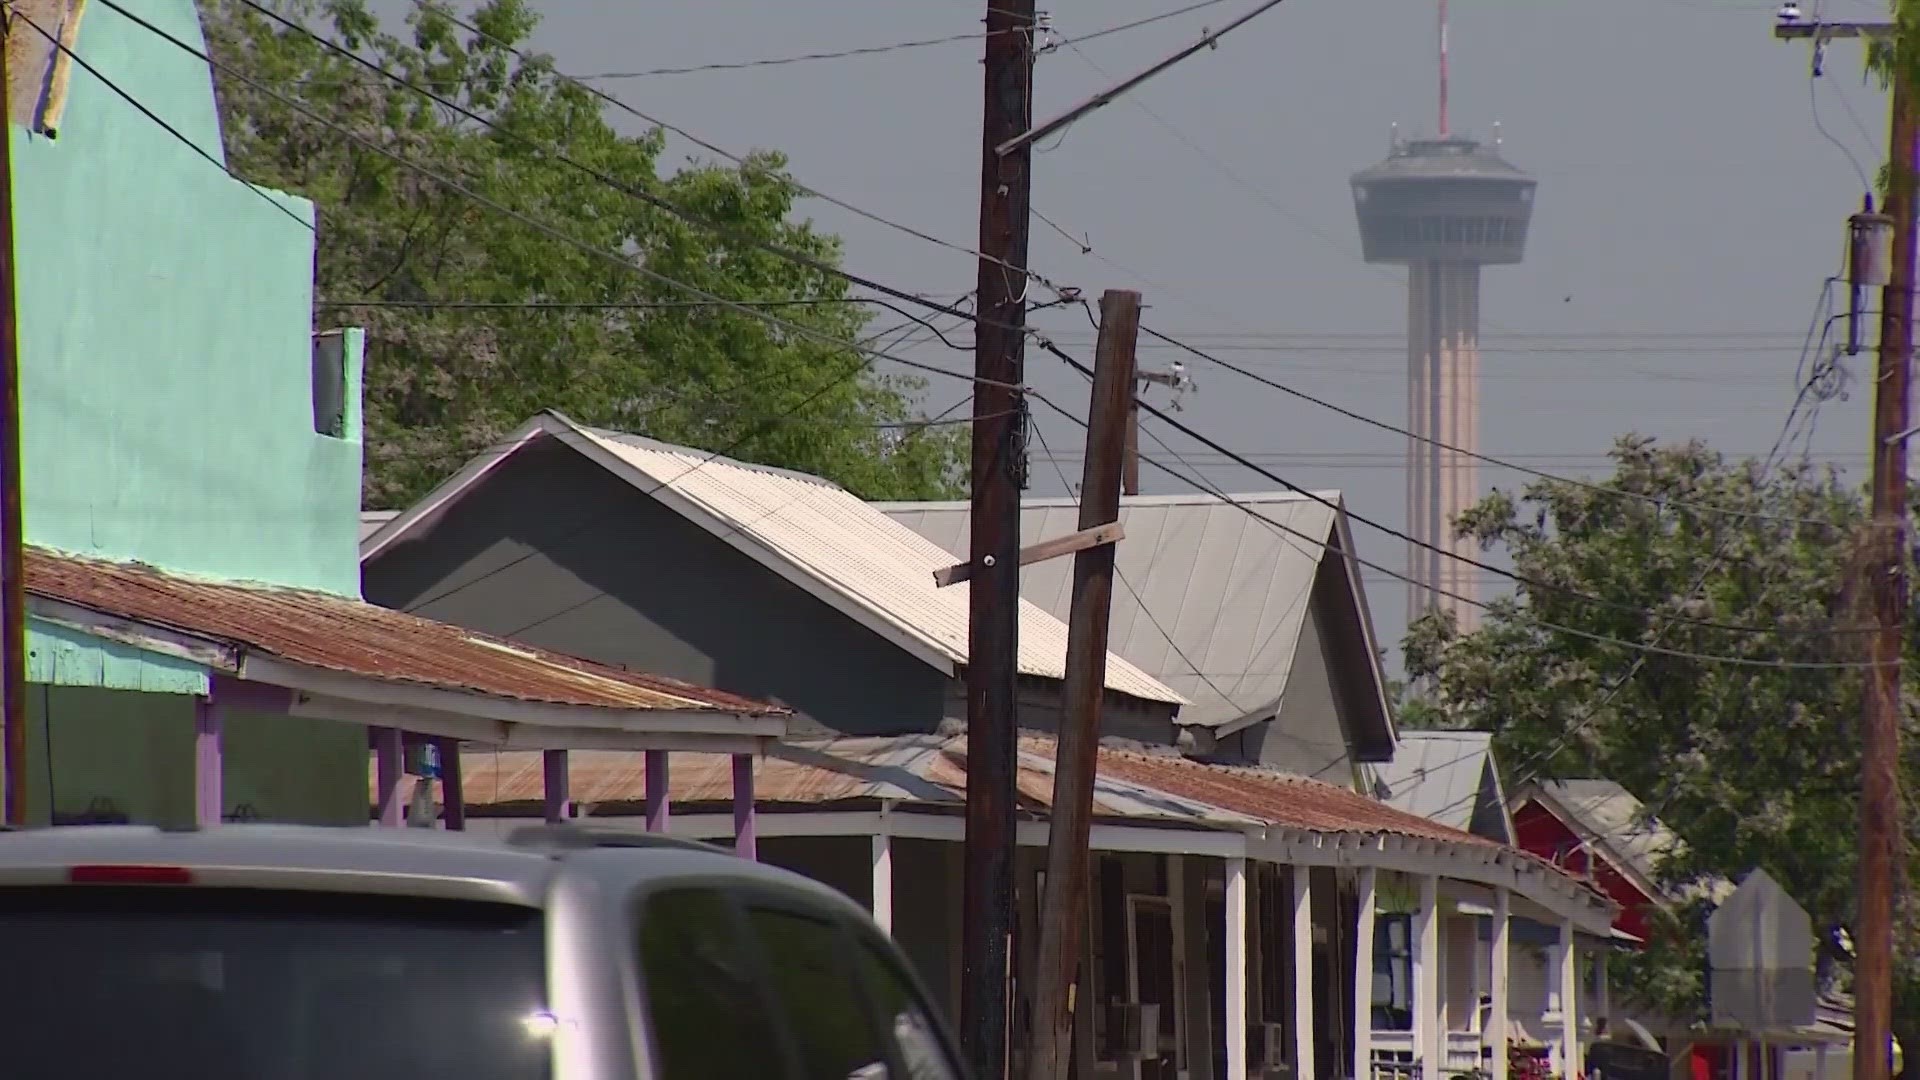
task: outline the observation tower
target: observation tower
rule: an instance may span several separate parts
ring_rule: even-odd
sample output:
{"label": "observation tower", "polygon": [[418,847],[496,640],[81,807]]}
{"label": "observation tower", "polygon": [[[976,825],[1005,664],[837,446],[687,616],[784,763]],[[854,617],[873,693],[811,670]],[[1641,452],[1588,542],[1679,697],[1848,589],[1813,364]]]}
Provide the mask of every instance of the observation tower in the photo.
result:
{"label": "observation tower", "polygon": [[1468,455],[1479,451],[1479,307],[1481,267],[1521,263],[1533,208],[1535,181],[1500,156],[1497,124],[1491,145],[1451,132],[1448,126],[1446,0],[1440,0],[1438,136],[1403,140],[1395,133],[1388,158],[1351,176],[1351,183],[1365,262],[1408,266],[1407,315],[1408,363],[1406,493],[1410,622],[1432,608],[1451,612],[1463,631],[1478,625],[1475,567],[1452,556],[1477,557],[1476,544],[1452,539],[1453,519],[1476,501],[1479,491],[1476,461]]}

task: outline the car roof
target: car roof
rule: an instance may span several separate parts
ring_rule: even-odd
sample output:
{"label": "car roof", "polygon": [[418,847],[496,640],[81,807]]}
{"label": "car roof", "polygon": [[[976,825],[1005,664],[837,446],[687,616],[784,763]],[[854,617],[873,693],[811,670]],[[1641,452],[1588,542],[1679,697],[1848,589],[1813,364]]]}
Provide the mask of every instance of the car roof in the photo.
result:
{"label": "car roof", "polygon": [[181,867],[195,872],[196,881],[210,886],[300,888],[491,900],[542,907],[554,878],[573,866],[597,876],[632,878],[693,876],[765,885],[802,892],[819,901],[865,913],[839,893],[797,874],[739,858],[724,849],[689,840],[597,826],[531,825],[501,839],[445,830],[234,824],[205,829],[168,830],[150,826],[103,825],[0,831],[0,885],[63,884],[73,866]]}

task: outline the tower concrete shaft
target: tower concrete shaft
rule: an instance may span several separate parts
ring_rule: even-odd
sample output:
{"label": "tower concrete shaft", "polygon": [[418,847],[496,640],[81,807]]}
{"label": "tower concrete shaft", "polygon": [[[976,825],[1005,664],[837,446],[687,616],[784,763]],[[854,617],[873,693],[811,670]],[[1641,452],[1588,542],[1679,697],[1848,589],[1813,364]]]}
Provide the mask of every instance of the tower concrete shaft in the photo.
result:
{"label": "tower concrete shaft", "polygon": [[1474,557],[1475,543],[1455,537],[1453,523],[1478,497],[1476,459],[1479,441],[1479,265],[1472,263],[1424,260],[1409,264],[1408,297],[1408,415],[1407,490],[1409,617],[1434,608],[1449,613],[1463,632],[1478,626],[1477,580],[1467,559]]}

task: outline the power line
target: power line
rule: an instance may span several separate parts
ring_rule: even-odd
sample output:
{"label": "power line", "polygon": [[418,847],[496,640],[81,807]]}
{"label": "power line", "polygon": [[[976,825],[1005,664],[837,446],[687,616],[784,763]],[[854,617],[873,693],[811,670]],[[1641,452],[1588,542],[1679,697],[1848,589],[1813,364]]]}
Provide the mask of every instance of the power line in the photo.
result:
{"label": "power line", "polygon": [[1140,330],[1145,334],[1263,385],[1360,423],[1401,436],[1407,437],[1463,457],[1590,491],[1647,502],[1658,507],[1675,507],[1760,520],[1772,520],[1802,524],[1825,524],[1814,520],[1715,506],[1704,503],[1651,496],[1564,477],[1477,452],[1466,450],[1365,415],[1286,385],[1143,325]]}
{"label": "power line", "polygon": [[[1645,655],[1659,655],[1702,662],[1786,670],[1825,670],[1856,669],[1875,666],[1870,662],[1818,662],[1708,654],[1664,647],[1654,643],[1637,642],[1536,619],[1531,623],[1540,629],[1568,635],[1642,654],[1637,662],[1644,662]],[[1409,580],[1407,575],[1338,547],[1333,542],[1318,538],[1261,514],[1256,508],[1241,502],[1194,474],[1183,473],[1149,456],[1142,455],[1142,460],[1240,510],[1271,528],[1298,538],[1321,549],[1351,558],[1359,565],[1404,582]],[[1029,391],[1029,395],[1041,401],[1073,422],[1084,427],[1086,422],[1044,395]],[[1444,593],[1440,594],[1483,609],[1493,609],[1492,603]],[[1635,609],[1644,614],[1661,617],[1645,609]],[[1149,405],[1142,403],[1141,408],[1158,413]],[[1667,625],[1677,625],[1688,620],[1675,620]]]}
{"label": "power line", "polygon": [[[1725,631],[1752,634],[1774,633],[1771,628],[1731,624],[1676,615],[1663,615],[1635,605],[1618,603],[1570,587],[1542,581],[1422,542],[1399,530],[1348,510],[1348,518],[1395,538],[1484,571],[1495,573],[1536,591],[1557,593],[1595,606],[1628,612],[1649,618]],[[1184,435],[1234,459],[1236,463],[1338,513],[1344,508],[1315,492],[1295,484],[1235,452],[1193,428],[1167,415],[1163,410],[1136,398],[1138,407]],[[1091,374],[1087,366],[1042,338],[1040,346],[1085,375]],[[1837,629],[1822,632],[1827,634],[1857,632]],[[1482,607],[1486,605],[1459,597],[1454,598]],[[1569,633],[1580,634],[1585,632],[1568,629]]]}
{"label": "power line", "polygon": [[[872,349],[825,332],[775,316],[722,297],[673,278],[622,255],[586,243],[560,229],[489,198],[337,122],[319,115],[304,103],[278,91],[212,57],[111,0],[100,0],[104,5],[181,50],[269,96],[313,122],[391,160],[480,205],[594,257],[603,259],[664,285],[679,289],[777,328],[839,348],[852,349],[914,369],[974,382],[971,376]],[[951,308],[876,284],[869,286],[950,314],[961,314]],[[240,1],[258,7],[251,0]]]}
{"label": "power line", "polygon": [[[550,66],[546,60],[491,34],[434,0],[412,0],[418,8],[433,13],[526,62],[544,64],[553,77],[578,88],[604,104],[610,105],[655,127],[675,134],[754,173],[768,175],[764,167],[708,141],[686,129],[650,115],[627,102],[571,75]],[[776,179],[807,197],[818,199],[855,215],[942,248],[994,263],[1059,295],[1063,293],[1062,287],[1026,268],[1013,266],[1002,260],[988,258],[976,249],[942,239],[915,227],[891,219],[802,183],[792,176],[774,175]]]}
{"label": "power line", "polygon": [[10,17],[23,22],[43,37],[57,50],[174,139],[239,183],[281,213],[311,232],[315,231],[315,224],[283,204],[271,194],[235,174],[228,164],[195,142],[79,55],[56,35],[44,29],[22,11],[15,9],[9,13]]}
{"label": "power line", "polygon": [[[583,80],[621,80],[782,66],[817,61],[857,58],[943,45],[984,40],[1008,31],[972,31],[967,32],[830,51],[821,51],[743,61],[720,62],[678,67],[665,67],[634,71],[616,71],[580,74],[573,77]],[[1225,0],[1202,0],[1177,9],[1090,32],[1070,40],[1069,44],[1088,41],[1132,30],[1222,3]]]}

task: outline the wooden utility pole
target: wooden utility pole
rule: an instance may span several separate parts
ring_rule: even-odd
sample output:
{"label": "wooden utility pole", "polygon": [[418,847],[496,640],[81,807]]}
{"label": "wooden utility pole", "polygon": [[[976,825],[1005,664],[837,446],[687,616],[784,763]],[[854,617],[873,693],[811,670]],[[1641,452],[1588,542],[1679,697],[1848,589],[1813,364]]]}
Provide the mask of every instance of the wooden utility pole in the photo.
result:
{"label": "wooden utility pole", "polygon": [[982,159],[971,468],[971,516],[967,690],[967,781],[963,893],[961,1043],[971,1067],[981,1080],[1000,1080],[1008,1070],[1008,982],[1013,926],[1017,672],[1021,490],[1025,487],[1027,411],[1023,393],[1031,173],[1031,143],[1000,152],[997,148],[1031,126],[1035,0],[989,0],[986,6]]}
{"label": "wooden utility pole", "polygon": [[[1138,495],[1140,491],[1138,441],[1139,431],[1139,399],[1129,394],[1123,465],[1122,493],[1126,495]],[[1179,409],[1179,395],[1192,387],[1192,382],[1183,365],[1176,362],[1169,371],[1136,371],[1135,377],[1140,390],[1152,384],[1170,387],[1175,393],[1174,409]]]}
{"label": "wooden utility pole", "polygon": [[[1032,1042],[1027,1063],[1027,1080],[1065,1080],[1070,1062],[1082,941],[1088,922],[1089,838],[1107,654],[1116,546],[1108,542],[1076,553],[1063,690],[1064,708],[1056,743],[1053,798],[1032,1007]],[[1141,299],[1138,292],[1111,290],[1103,295],[1078,521],[1081,532],[1118,521],[1123,464],[1134,395],[1135,356]]]}
{"label": "wooden utility pole", "polygon": [[[1883,209],[1893,226],[1890,263],[1883,293],[1873,421],[1871,511],[1860,567],[1859,595],[1869,597],[1875,624],[1869,642],[1862,723],[1862,765],[1854,974],[1855,1022],[1853,1080],[1888,1080],[1891,1064],[1893,920],[1905,839],[1899,792],[1899,729],[1903,708],[1901,689],[1901,647],[1907,612],[1907,441],[1910,436],[1909,407],[1913,300],[1916,260],[1915,173],[1920,143],[1910,71],[1918,44],[1894,41],[1888,184]],[[1892,24],[1803,23],[1790,19],[1777,26],[1776,37],[1810,39],[1819,51],[1830,38],[1895,36]]]}
{"label": "wooden utility pole", "polygon": [[21,452],[21,407],[18,363],[11,150],[11,88],[6,63],[8,21],[0,30],[0,199],[0,730],[4,747],[4,823],[18,828],[26,824],[27,749],[24,548]]}

